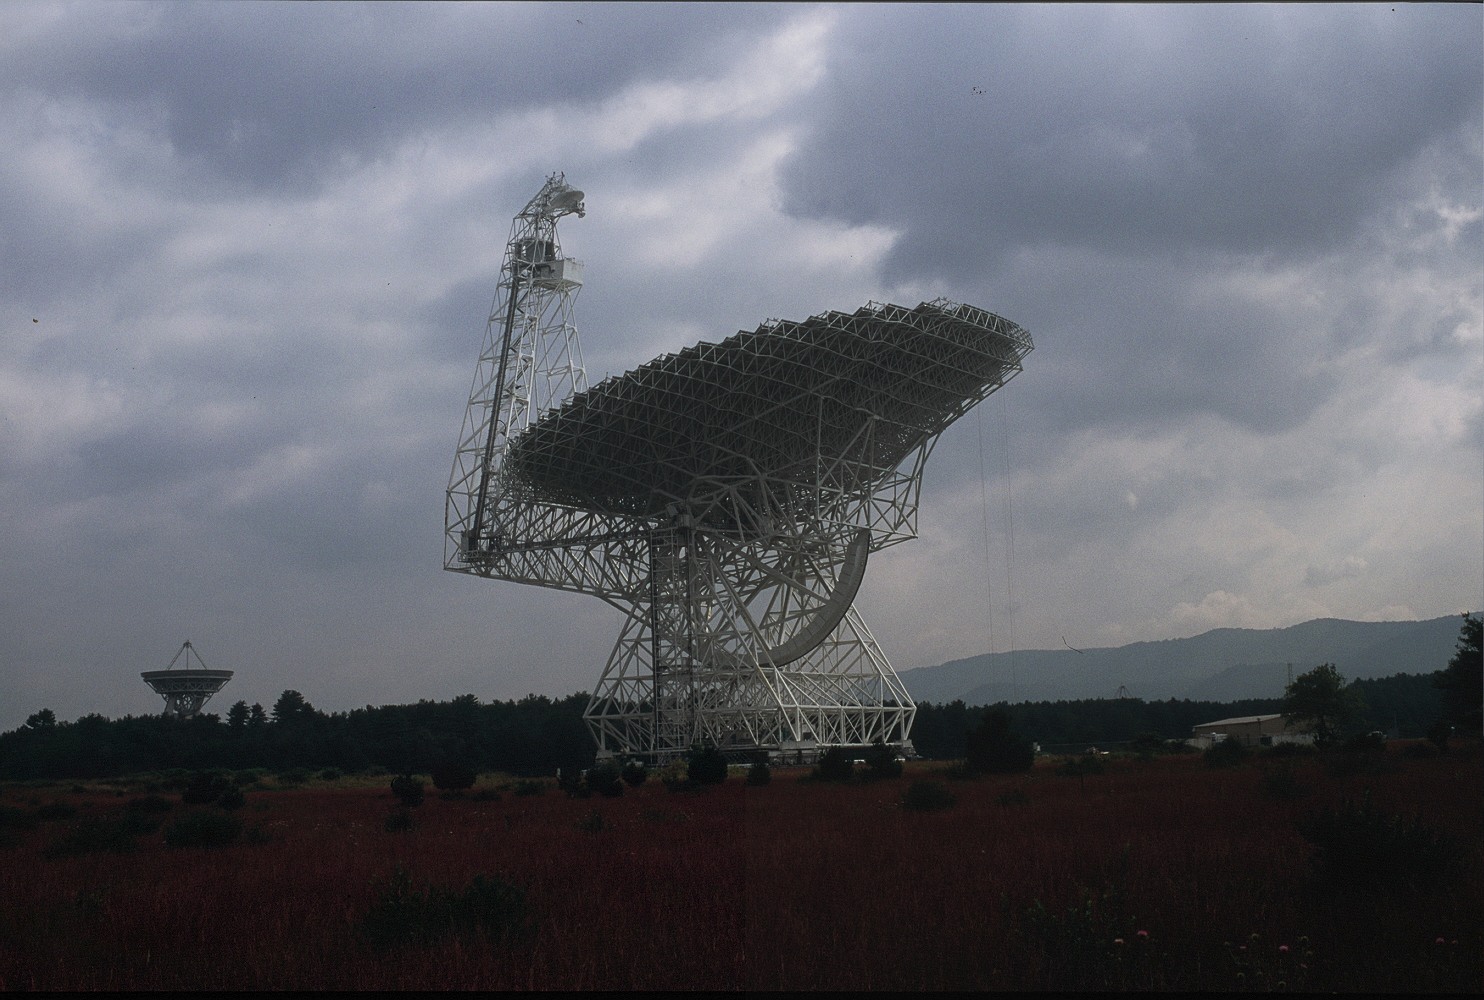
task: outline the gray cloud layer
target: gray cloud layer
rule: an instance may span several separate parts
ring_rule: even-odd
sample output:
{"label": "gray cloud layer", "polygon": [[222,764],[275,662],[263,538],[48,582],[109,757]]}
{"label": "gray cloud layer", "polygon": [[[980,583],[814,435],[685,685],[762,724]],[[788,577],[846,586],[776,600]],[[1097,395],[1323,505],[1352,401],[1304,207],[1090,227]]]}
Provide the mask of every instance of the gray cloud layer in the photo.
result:
{"label": "gray cloud layer", "polygon": [[589,262],[578,314],[593,379],[763,319],[945,294],[1010,315],[1037,338],[1025,375],[946,435],[929,468],[919,540],[875,559],[861,598],[867,618],[901,667],[1012,646],[1091,645],[1191,634],[1216,625],[1276,627],[1311,617],[1430,617],[1484,604],[1481,210],[1484,84],[1477,5],[1169,7],[33,4],[0,8],[0,118],[12,145],[0,166],[0,265],[6,344],[0,368],[0,729],[46,704],[65,717],[155,710],[136,672],[164,665],[184,638],[238,676],[223,698],[269,702],[286,686],[329,708],[459,694],[563,693],[591,685],[617,624],[597,602],[440,573],[442,493],[509,218],[554,168],[588,191],[590,216],[563,225],[568,249]]}

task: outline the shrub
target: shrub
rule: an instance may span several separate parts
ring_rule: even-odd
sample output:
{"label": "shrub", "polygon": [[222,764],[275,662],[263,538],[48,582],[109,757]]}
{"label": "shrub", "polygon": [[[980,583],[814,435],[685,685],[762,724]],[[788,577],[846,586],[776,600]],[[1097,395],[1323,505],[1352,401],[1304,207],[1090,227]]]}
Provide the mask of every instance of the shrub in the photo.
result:
{"label": "shrub", "polygon": [[766,786],[771,781],[771,771],[767,761],[758,761],[751,765],[747,771],[746,782],[748,786],[757,787]]}
{"label": "shrub", "polygon": [[165,843],[172,847],[217,847],[231,844],[239,838],[242,829],[240,821],[229,813],[203,811],[193,811],[186,814],[167,827],[164,834]]}
{"label": "shrub", "polygon": [[[78,856],[95,853],[128,853],[135,848],[134,838],[136,834],[148,831],[126,813],[123,818],[110,820],[93,817],[84,818],[68,830],[66,834],[43,851],[43,856],[49,859]],[[145,820],[144,825],[148,825],[150,821]]]}
{"label": "shrub", "polygon": [[702,785],[721,784],[727,779],[727,761],[721,750],[715,746],[708,743],[692,748],[687,760],[687,779]]}
{"label": "shrub", "polygon": [[433,769],[430,776],[433,784],[439,791],[462,791],[472,787],[477,779],[477,771],[465,761],[460,759],[448,758]]}
{"label": "shrub", "polygon": [[1292,764],[1286,762],[1280,766],[1263,768],[1262,789],[1271,798],[1283,800],[1297,798],[1303,791],[1296,779]]}
{"label": "shrub", "polygon": [[1299,824],[1299,831],[1315,848],[1314,864],[1321,879],[1335,885],[1378,889],[1399,885],[1421,888],[1447,884],[1463,855],[1461,848],[1442,833],[1417,819],[1385,814],[1372,804],[1368,790],[1359,803],[1344,798],[1337,808],[1328,809]]}
{"label": "shrub", "polygon": [[619,767],[616,762],[609,760],[595,766],[588,770],[585,778],[588,787],[593,791],[606,797],[617,797],[623,794],[624,785]]}
{"label": "shrub", "polygon": [[229,785],[221,794],[216,804],[224,810],[231,811],[242,807],[245,803],[245,796],[241,789],[234,785]]}
{"label": "shrub", "polygon": [[585,798],[590,796],[591,790],[584,782],[581,772],[576,769],[559,771],[557,782],[559,788],[572,798]]}
{"label": "shrub", "polygon": [[903,763],[898,757],[896,748],[878,740],[865,752],[866,776],[869,780],[883,780],[900,778],[903,772]]}
{"label": "shrub", "polygon": [[637,788],[644,784],[648,776],[648,769],[642,761],[636,760],[630,760],[624,763],[621,772],[623,781],[633,788]]}
{"label": "shrub", "polygon": [[332,767],[322,770],[318,776],[321,781],[332,782],[340,780],[343,776],[342,770]]}
{"label": "shrub", "polygon": [[199,772],[191,778],[181,795],[181,802],[190,805],[203,805],[216,802],[228,787],[235,787],[226,775],[218,772]]}
{"label": "shrub", "polygon": [[934,811],[948,808],[956,804],[956,798],[944,783],[926,779],[913,782],[903,794],[901,801],[902,808],[911,811]]}
{"label": "shrub", "polygon": [[424,783],[410,774],[403,775],[393,778],[390,784],[390,788],[394,795],[407,807],[417,807],[423,802],[425,789]]}
{"label": "shrub", "polygon": [[283,770],[276,775],[277,784],[289,787],[301,785],[308,781],[311,775],[307,768],[299,767]]}
{"label": "shrub", "polygon": [[820,757],[811,773],[811,777],[818,781],[833,782],[849,782],[854,775],[854,765],[852,756],[845,748],[836,746],[828,749]]}
{"label": "shrub", "polygon": [[505,938],[523,931],[526,921],[526,902],[523,890],[496,877],[476,875],[461,892],[430,885],[422,892],[414,891],[410,876],[400,866],[380,889],[375,900],[358,925],[362,935],[375,949],[409,945],[425,945],[450,935],[463,934],[478,930],[497,938]]}
{"label": "shrub", "polygon": [[1203,761],[1207,767],[1218,768],[1232,767],[1246,761],[1250,755],[1250,751],[1240,740],[1229,737],[1212,744],[1203,754]]}
{"label": "shrub", "polygon": [[389,814],[384,822],[384,830],[389,833],[406,832],[411,831],[415,825],[415,819],[410,809],[404,807]]}
{"label": "shrub", "polygon": [[532,779],[523,779],[515,783],[514,788],[514,794],[521,797],[527,796],[542,795],[547,787],[543,781]]}
{"label": "shrub", "polygon": [[169,812],[175,805],[169,800],[156,794],[130,799],[126,805],[127,810],[139,813],[160,813]]}
{"label": "shrub", "polygon": [[1027,772],[1033,767],[1035,754],[1033,744],[1011,728],[1009,714],[1001,709],[992,709],[985,712],[981,725],[967,735],[965,747],[965,766],[970,772],[998,774]]}
{"label": "shrub", "polygon": [[997,798],[997,804],[1004,807],[1015,806],[1023,806],[1029,804],[1030,799],[1027,793],[1022,789],[1015,789],[1008,792],[1000,794]]}

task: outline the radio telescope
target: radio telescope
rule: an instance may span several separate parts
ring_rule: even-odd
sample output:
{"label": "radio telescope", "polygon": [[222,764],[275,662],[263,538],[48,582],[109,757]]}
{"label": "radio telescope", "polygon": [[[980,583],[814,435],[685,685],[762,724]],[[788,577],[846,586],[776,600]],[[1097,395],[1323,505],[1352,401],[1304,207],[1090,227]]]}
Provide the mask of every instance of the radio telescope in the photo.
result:
{"label": "radio telescope", "polygon": [[[208,669],[190,642],[186,641],[164,670],[142,672],[141,677],[155,692],[164,698],[166,715],[178,718],[190,718],[198,714],[206,702],[226,685],[233,675],[233,671]],[[176,671],[175,666],[183,655],[185,659],[182,669]],[[196,667],[190,665],[194,655]]]}
{"label": "radio telescope", "polygon": [[620,755],[665,762],[706,741],[739,759],[759,754],[806,760],[831,747],[859,748],[880,741],[909,751],[914,703],[853,604],[871,553],[914,537],[923,465],[943,429],[1018,373],[1033,341],[1022,327],[982,309],[941,299],[911,307],[871,302],[851,313],[829,311],[798,322],[773,320],[717,343],[703,342],[587,387],[571,310],[582,280],[582,264],[561,255],[557,220],[584,211],[583,195],[554,174],[514,220],[447,491],[445,565],[447,570],[595,595],[623,613],[623,626],[584,715],[601,757]]}

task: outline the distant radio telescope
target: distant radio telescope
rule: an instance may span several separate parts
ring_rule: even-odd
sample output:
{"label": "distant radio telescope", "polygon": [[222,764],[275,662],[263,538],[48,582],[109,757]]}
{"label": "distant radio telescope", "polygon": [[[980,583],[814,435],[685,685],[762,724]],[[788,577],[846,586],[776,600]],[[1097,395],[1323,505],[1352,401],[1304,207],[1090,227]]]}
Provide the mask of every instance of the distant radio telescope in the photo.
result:
{"label": "distant radio telescope", "polygon": [[[145,682],[165,700],[165,715],[180,718],[190,718],[198,714],[206,702],[226,685],[233,675],[233,671],[208,669],[190,642],[186,640],[165,670],[145,671],[141,675]],[[185,660],[181,669],[174,669],[183,656]],[[193,668],[191,664],[193,656],[197,665]]]}
{"label": "distant radio telescope", "polygon": [[514,219],[447,490],[445,569],[594,595],[624,613],[624,624],[584,715],[601,756],[633,756],[663,763],[707,742],[735,758],[811,759],[828,747],[862,748],[879,741],[909,752],[915,705],[853,604],[871,552],[914,537],[922,468],[942,430],[1017,374],[1033,343],[1024,328],[982,309],[940,299],[913,308],[872,302],[852,312],[826,312],[798,322],[771,320],[717,343],[703,342],[588,387],[571,310],[584,276],[582,263],[562,255],[557,220],[586,212],[582,193],[554,174]]}

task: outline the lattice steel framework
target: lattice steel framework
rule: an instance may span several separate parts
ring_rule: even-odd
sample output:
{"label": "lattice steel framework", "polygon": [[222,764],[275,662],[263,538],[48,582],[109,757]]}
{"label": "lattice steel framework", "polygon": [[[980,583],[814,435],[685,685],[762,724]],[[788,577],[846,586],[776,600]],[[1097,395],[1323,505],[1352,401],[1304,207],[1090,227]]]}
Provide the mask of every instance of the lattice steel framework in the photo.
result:
{"label": "lattice steel framework", "polygon": [[[515,221],[448,491],[445,567],[453,571],[593,594],[624,613],[624,625],[585,714],[600,752],[667,760],[706,740],[739,757],[760,751],[808,758],[828,746],[860,747],[879,741],[907,747],[915,706],[853,604],[871,552],[915,536],[922,469],[939,435],[948,425],[1019,372],[1032,343],[1026,330],[985,310],[940,299],[911,308],[872,302],[852,313],[827,312],[801,322],[772,321],[718,343],[700,343],[584,390],[570,303],[578,282],[533,278],[538,261],[567,276],[555,235],[556,218],[582,208],[581,195],[555,175]],[[522,254],[536,244],[546,256]]]}
{"label": "lattice steel framework", "polygon": [[[208,700],[223,688],[233,675],[233,671],[208,669],[190,642],[186,641],[164,670],[141,672],[142,679],[165,700],[165,715],[181,718],[189,718],[197,715]],[[183,655],[185,660],[181,670],[174,669]],[[193,655],[197,665],[193,668],[191,664]]]}

